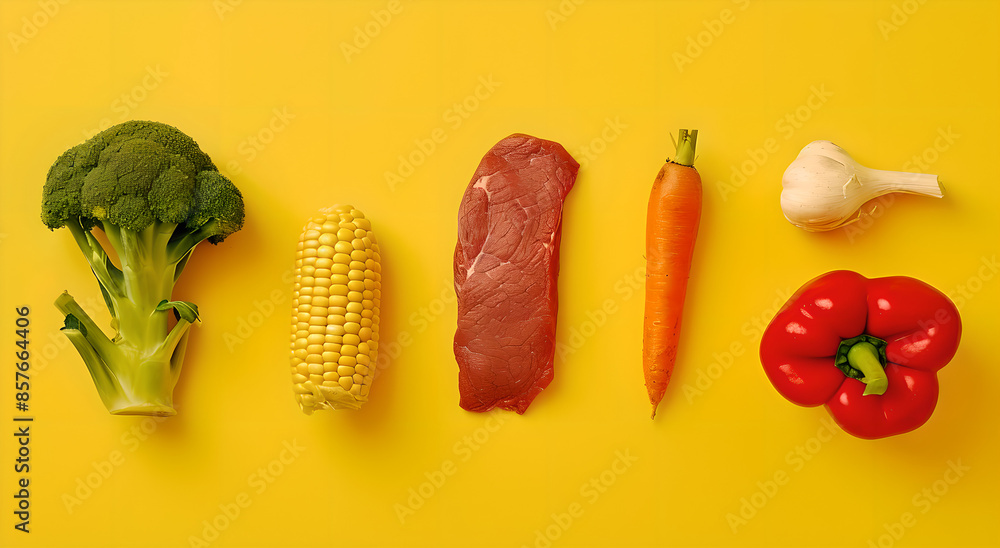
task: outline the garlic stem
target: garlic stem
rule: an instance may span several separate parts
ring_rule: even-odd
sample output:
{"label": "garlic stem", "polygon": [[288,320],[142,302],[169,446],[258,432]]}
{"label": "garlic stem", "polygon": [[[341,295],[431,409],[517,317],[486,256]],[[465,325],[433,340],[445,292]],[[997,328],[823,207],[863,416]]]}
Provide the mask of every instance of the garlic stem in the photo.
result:
{"label": "garlic stem", "polygon": [[859,177],[874,188],[884,193],[893,192],[903,192],[939,198],[943,197],[943,190],[937,175],[895,171],[890,171],[874,169],[858,166]]}

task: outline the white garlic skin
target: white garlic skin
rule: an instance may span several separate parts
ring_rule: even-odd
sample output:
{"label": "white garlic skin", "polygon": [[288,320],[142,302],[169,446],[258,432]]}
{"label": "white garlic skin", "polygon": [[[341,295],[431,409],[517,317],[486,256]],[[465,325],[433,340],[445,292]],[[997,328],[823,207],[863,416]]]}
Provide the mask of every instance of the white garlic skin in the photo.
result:
{"label": "white garlic skin", "polygon": [[867,202],[882,195],[893,192],[907,192],[942,197],[942,192],[936,176],[931,175],[875,170],[861,166],[843,149],[829,141],[821,140],[807,144],[785,171],[782,178],[781,208],[787,220],[797,227],[812,231],[830,230],[858,220],[858,211]]}

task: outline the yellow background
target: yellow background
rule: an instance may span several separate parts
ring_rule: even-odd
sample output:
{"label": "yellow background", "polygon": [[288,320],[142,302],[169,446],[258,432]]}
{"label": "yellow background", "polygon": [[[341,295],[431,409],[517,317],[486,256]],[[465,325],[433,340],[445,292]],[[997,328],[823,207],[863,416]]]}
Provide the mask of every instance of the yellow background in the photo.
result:
{"label": "yellow background", "polygon": [[[0,2],[0,159],[3,290],[0,347],[13,351],[14,306],[32,306],[31,534],[13,530],[15,438],[4,435],[0,455],[0,545],[21,547],[122,546],[282,546],[997,546],[1000,371],[996,366],[999,204],[997,198],[999,4],[989,1],[646,1],[372,2],[264,1],[58,2]],[[165,121],[189,133],[242,190],[247,204],[246,226],[222,245],[199,247],[173,296],[199,304],[204,323],[194,331],[175,399],[179,415],[164,421],[108,415],[79,357],[57,331],[62,322],[51,303],[63,289],[99,312],[99,290],[67,231],[49,232],[39,221],[40,190],[52,161],[101,125],[133,118]],[[458,408],[457,369],[451,349],[455,318],[451,263],[459,200],[481,157],[496,141],[518,131],[557,141],[585,164],[565,205],[556,378],[523,416],[470,414]],[[957,299],[965,327],[958,355],[940,374],[941,396],[934,417],[914,433],[877,441],[862,441],[827,426],[825,409],[797,408],[775,393],[756,357],[759,329],[791,292],[813,276],[837,268],[921,278]],[[384,257],[383,352],[392,352],[364,410],[303,416],[293,401],[287,364],[290,270],[300,227],[316,208],[350,202],[372,218]],[[648,190],[680,127],[699,129],[698,158],[705,198],[677,371],[656,419],[651,422],[640,367],[644,217]],[[781,173],[802,146],[815,139],[833,139],[869,167],[938,172],[948,191],[944,200],[899,195],[858,230],[811,234],[787,224],[778,207]],[[7,359],[0,374],[0,433],[13,428],[13,366]],[[385,176],[400,169],[400,155],[419,163],[391,188]]]}

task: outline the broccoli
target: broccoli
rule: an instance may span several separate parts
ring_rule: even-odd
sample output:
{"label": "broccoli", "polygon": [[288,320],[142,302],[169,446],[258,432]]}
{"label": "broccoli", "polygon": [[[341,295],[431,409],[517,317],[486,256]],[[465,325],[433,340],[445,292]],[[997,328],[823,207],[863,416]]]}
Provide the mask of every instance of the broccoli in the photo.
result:
{"label": "broccoli", "polygon": [[[215,245],[243,227],[244,205],[241,193],[215,166],[194,140],[170,125],[146,121],[127,121],[103,131],[63,153],[50,168],[43,191],[41,220],[51,229],[68,228],[97,279],[112,319],[113,338],[109,338],[66,291],[54,303],[65,316],[63,331],[81,355],[108,410],[114,414],[174,416],[172,393],[178,379],[191,323],[200,322],[195,304],[170,299],[173,287],[196,246],[206,239]],[[94,226],[102,230],[115,255],[110,255],[93,233]]]}

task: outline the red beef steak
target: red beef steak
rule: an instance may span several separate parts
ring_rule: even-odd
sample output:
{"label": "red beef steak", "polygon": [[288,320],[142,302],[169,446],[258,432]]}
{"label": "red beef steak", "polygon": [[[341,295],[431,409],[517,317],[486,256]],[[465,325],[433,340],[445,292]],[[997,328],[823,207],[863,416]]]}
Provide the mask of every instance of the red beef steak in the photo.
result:
{"label": "red beef steak", "polygon": [[458,216],[458,240],[454,257],[454,276],[458,307],[458,325],[454,341],[454,350],[459,367],[460,404],[463,409],[480,412],[497,407],[523,413],[532,401],[552,381],[556,331],[559,250],[563,202],[574,184],[579,165],[560,144],[521,134],[514,134],[500,141],[484,156],[463,196]]}

